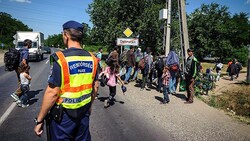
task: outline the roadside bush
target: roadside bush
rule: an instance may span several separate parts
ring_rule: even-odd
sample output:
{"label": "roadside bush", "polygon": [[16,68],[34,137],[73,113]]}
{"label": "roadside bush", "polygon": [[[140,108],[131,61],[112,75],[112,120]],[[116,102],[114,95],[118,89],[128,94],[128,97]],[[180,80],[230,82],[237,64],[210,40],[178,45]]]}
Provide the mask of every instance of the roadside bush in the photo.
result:
{"label": "roadside bush", "polygon": [[220,108],[224,110],[229,110],[235,112],[236,115],[244,116],[250,118],[250,87],[248,86],[243,85],[239,87],[236,89],[224,92],[222,95],[212,97],[209,102],[210,105],[216,107]]}

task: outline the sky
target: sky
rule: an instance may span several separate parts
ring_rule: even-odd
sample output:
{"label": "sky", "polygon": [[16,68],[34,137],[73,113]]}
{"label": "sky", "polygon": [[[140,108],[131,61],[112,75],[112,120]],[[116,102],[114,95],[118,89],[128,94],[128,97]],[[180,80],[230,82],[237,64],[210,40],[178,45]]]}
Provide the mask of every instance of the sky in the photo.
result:
{"label": "sky", "polygon": [[[38,31],[44,33],[46,39],[49,35],[58,34],[62,32],[62,26],[66,21],[73,20],[77,21],[81,23],[83,22],[88,24],[91,28],[93,25],[90,20],[90,18],[86,11],[88,7],[88,5],[92,3],[92,0],[0,0],[0,12],[5,12],[9,14],[14,18],[21,21],[28,26],[34,30],[32,31]],[[201,4],[209,4],[213,2],[229,7],[229,11],[233,14],[241,12],[249,13],[250,18],[250,0],[187,0],[186,10],[188,14],[192,13],[196,9],[201,7]]]}

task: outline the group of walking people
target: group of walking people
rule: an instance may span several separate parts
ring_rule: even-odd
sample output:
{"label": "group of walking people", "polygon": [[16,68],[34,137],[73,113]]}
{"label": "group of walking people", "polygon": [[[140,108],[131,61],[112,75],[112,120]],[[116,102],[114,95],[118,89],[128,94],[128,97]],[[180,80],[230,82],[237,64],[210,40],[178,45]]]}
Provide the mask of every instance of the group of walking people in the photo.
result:
{"label": "group of walking people", "polygon": [[[194,79],[197,75],[197,71],[196,66],[197,68],[198,61],[193,55],[193,49],[188,49],[187,51],[189,55],[186,66],[185,65],[185,70],[180,70],[179,58],[175,51],[172,49],[166,57],[165,52],[160,52],[157,56],[153,56],[152,52],[150,47],[147,47],[143,53],[140,47],[135,52],[135,49],[132,45],[129,50],[125,49],[119,56],[118,47],[115,47],[113,51],[109,54],[106,60],[108,67],[105,68],[103,72],[110,75],[110,69],[116,67],[115,74],[116,78],[121,82],[122,86],[127,84],[133,81],[139,82],[141,90],[151,90],[153,82],[156,86],[156,91],[163,93],[163,101],[160,103],[163,104],[170,103],[169,94],[176,94],[177,82],[177,76],[182,71],[185,76],[187,95],[186,103],[193,103],[194,91]],[[112,86],[110,83],[108,84],[110,91],[110,97],[108,101],[112,101],[112,96],[114,93],[112,90]],[[137,79],[140,71],[141,73],[142,79]],[[107,107],[107,104],[104,105]],[[98,59],[101,60],[101,58]]]}

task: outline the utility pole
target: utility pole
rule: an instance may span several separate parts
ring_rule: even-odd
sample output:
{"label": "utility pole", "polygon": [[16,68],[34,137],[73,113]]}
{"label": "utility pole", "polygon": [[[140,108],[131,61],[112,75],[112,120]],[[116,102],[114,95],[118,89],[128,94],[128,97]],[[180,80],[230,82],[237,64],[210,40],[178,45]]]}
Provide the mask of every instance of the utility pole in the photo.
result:
{"label": "utility pole", "polygon": [[178,0],[178,4],[179,16],[180,34],[181,45],[182,57],[182,62],[183,66],[182,64],[183,69],[183,71],[186,63],[187,56],[188,57],[186,52],[189,47],[188,31],[187,26],[186,14],[185,5],[185,1],[183,0]]}
{"label": "utility pole", "polygon": [[248,45],[248,60],[247,71],[247,75],[246,80],[247,84],[249,84],[250,86],[250,45]]}
{"label": "utility pole", "polygon": [[[171,31],[170,27],[171,21],[171,0],[166,0],[166,7],[168,12],[167,16],[168,16],[167,20],[166,25],[165,25],[167,29],[166,30],[166,36],[165,51],[165,55],[169,55],[168,54],[170,50],[170,37]],[[165,27],[164,30],[165,32]]]}

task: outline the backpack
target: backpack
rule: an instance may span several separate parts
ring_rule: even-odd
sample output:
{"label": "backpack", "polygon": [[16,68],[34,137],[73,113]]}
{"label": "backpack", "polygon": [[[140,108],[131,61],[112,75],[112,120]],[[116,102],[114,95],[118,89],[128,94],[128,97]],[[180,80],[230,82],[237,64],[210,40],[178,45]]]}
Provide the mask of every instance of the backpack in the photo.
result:
{"label": "backpack", "polygon": [[104,86],[107,85],[108,80],[105,74],[102,74],[100,80],[99,78],[100,84],[102,87],[106,87]]}
{"label": "backpack", "polygon": [[5,72],[6,71],[12,71],[18,68],[20,61],[20,51],[14,48],[10,48],[9,51],[4,54]]}
{"label": "backpack", "polygon": [[239,62],[235,64],[237,65],[239,71],[242,70],[242,64]]}
{"label": "backpack", "polygon": [[145,67],[145,62],[146,64],[145,59],[146,58],[142,58],[142,60],[141,58],[138,64],[138,66],[140,69],[144,69]]}
{"label": "backpack", "polygon": [[97,52],[97,54],[96,52],[94,56],[97,58],[97,57],[100,53],[101,52]]}
{"label": "backpack", "polygon": [[215,66],[219,69],[222,69],[223,68],[223,64],[221,63],[219,63]]}
{"label": "backpack", "polygon": [[112,60],[112,53],[114,52],[111,52],[108,56],[108,57],[105,61],[105,63],[109,66],[112,62],[113,58]]}
{"label": "backpack", "polygon": [[162,70],[163,70],[164,66],[164,61],[162,57],[158,57],[156,61],[155,66],[156,70],[159,70],[157,71]]}
{"label": "backpack", "polygon": [[179,68],[178,64],[174,64],[170,66],[170,70],[176,72],[180,69]]}

